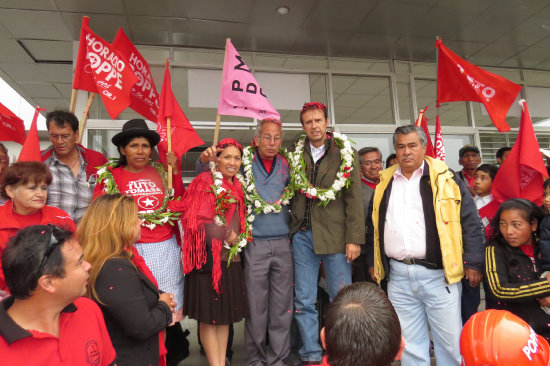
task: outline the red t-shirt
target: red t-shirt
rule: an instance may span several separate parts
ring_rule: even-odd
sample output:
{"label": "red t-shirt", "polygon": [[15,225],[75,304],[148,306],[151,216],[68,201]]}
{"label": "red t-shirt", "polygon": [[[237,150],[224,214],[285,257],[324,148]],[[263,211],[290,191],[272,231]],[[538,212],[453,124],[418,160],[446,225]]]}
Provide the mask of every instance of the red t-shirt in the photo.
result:
{"label": "red t-shirt", "polygon": [[264,166],[265,167],[268,174],[270,173],[273,163],[274,159],[268,160],[270,159],[263,159],[262,157],[262,161]]}
{"label": "red t-shirt", "polygon": [[464,169],[462,170],[462,174],[464,178],[467,182],[469,186],[473,188],[474,186],[475,180],[475,176],[473,176],[471,177],[467,175]]}
{"label": "red t-shirt", "polygon": [[365,184],[374,190],[376,188],[377,184],[377,183],[372,182],[368,180],[363,177],[361,179],[364,184]]}
{"label": "red t-shirt", "polygon": [[59,323],[59,338],[52,335],[33,330],[26,330],[20,327],[6,314],[5,303],[0,303],[0,356],[0,364],[5,365],[18,365],[69,366],[78,365],[105,366],[113,363],[116,355],[106,328],[101,310],[92,300],[81,297],[76,300],[61,312]]}
{"label": "red t-shirt", "polygon": [[[136,173],[132,173],[120,168],[120,173],[115,179],[120,192],[133,198],[137,204],[139,213],[148,213],[153,212],[161,207],[165,195],[161,178],[154,168],[147,166],[142,172]],[[142,225],[141,237],[138,243],[145,243],[160,242],[168,239],[174,234],[172,225],[158,225],[152,230]]]}

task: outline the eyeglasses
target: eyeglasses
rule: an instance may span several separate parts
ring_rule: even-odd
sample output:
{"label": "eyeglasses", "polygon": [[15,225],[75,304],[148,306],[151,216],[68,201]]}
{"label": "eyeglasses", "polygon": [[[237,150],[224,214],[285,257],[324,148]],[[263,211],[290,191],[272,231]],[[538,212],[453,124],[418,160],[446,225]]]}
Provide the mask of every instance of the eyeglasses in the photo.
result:
{"label": "eyeglasses", "polygon": [[376,159],[378,160],[366,160],[361,163],[367,167],[373,165],[382,165],[382,160],[380,159]]}
{"label": "eyeglasses", "polygon": [[60,245],[63,241],[57,239],[55,235],[55,231],[59,232],[61,229],[55,225],[49,224],[48,225],[51,229],[49,243],[44,255],[44,256],[39,267],[39,274],[43,274],[42,273],[49,257],[52,253],[55,248]]}
{"label": "eyeglasses", "polygon": [[281,141],[281,137],[279,136],[271,137],[273,136],[266,135],[261,137],[262,140],[268,143],[272,141],[277,143]]}
{"label": "eyeglasses", "polygon": [[70,138],[74,136],[74,134],[65,134],[61,135],[51,134],[49,136],[51,140],[57,141],[58,140],[61,138],[61,140],[65,142],[69,140]]}

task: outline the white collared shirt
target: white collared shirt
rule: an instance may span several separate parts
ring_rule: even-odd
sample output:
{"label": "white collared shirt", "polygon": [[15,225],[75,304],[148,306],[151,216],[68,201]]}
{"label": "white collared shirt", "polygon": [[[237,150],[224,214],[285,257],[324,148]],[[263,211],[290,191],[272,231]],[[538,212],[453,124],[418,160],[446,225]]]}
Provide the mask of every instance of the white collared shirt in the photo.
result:
{"label": "white collared shirt", "polygon": [[314,164],[315,163],[321,158],[322,158],[325,152],[325,147],[324,142],[319,148],[315,148],[314,146],[310,144],[311,153],[313,160]]}
{"label": "white collared shirt", "polygon": [[488,195],[482,197],[476,194],[474,198],[474,201],[478,210],[482,208],[494,200],[492,194],[488,194]]}
{"label": "white collared shirt", "polygon": [[426,252],[426,238],[425,221],[422,200],[420,193],[420,180],[423,174],[424,164],[421,167],[414,171],[409,180],[403,175],[400,166],[394,173],[384,226],[384,247],[385,253],[388,257],[400,260],[407,258],[425,258]]}

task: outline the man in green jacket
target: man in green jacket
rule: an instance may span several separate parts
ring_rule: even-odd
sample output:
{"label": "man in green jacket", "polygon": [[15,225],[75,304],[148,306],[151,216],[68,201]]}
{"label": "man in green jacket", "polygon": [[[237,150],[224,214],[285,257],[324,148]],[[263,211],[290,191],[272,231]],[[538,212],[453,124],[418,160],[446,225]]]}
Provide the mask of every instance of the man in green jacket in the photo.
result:
{"label": "man in green jacket", "polygon": [[337,133],[327,133],[328,122],[326,106],[321,103],[305,103],[301,113],[301,123],[306,136],[297,143],[295,153],[291,159],[292,173],[298,181],[299,189],[293,201],[291,211],[291,230],[295,267],[295,314],[303,344],[299,352],[305,364],[320,364],[322,351],[319,342],[318,317],[316,306],[318,274],[321,261],[324,266],[329,295],[332,300],[339,289],[351,283],[351,262],[359,256],[365,237],[365,225],[363,208],[360,171],[357,154],[345,136]]}

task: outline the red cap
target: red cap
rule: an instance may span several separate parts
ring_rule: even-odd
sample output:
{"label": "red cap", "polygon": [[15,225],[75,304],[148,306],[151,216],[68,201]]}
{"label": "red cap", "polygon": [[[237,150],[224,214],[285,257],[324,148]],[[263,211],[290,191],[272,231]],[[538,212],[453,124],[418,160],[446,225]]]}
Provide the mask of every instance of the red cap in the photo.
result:
{"label": "red cap", "polygon": [[508,311],[492,309],[477,313],[471,317],[462,330],[460,344],[463,366],[486,366],[509,365],[520,366],[524,365],[537,366],[548,366],[550,358],[549,344],[544,338],[536,334],[533,330],[525,321]]}

